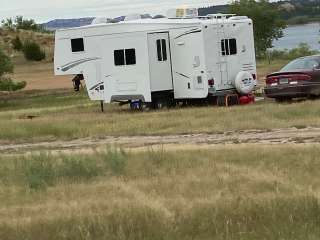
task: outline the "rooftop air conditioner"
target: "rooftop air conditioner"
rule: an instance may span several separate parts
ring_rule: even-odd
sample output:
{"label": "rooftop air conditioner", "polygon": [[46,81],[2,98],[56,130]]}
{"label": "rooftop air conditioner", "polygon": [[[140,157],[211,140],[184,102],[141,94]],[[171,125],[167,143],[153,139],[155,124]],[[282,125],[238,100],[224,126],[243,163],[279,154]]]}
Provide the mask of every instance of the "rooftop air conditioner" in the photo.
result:
{"label": "rooftop air conditioner", "polygon": [[167,12],[167,17],[170,18],[194,18],[198,17],[198,9],[196,8],[177,8],[175,9],[169,9]]}

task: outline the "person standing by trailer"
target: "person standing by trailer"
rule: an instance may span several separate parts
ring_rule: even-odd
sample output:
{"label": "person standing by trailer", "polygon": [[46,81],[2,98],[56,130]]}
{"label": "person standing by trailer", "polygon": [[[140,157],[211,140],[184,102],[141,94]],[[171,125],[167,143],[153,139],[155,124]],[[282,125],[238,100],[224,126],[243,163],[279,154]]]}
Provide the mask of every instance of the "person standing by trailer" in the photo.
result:
{"label": "person standing by trailer", "polygon": [[74,89],[76,92],[80,90],[81,80],[82,80],[84,79],[83,74],[77,74],[72,80],[74,88]]}

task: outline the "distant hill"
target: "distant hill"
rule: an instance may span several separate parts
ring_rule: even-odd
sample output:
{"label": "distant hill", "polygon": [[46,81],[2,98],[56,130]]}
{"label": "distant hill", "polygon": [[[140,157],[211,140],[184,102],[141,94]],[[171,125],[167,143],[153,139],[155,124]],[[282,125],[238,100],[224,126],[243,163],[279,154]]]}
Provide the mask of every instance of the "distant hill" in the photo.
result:
{"label": "distant hill", "polygon": [[[303,23],[311,21],[320,21],[320,0],[294,0],[288,1],[279,1],[273,3],[275,7],[279,9],[281,17],[285,20],[290,24],[299,23]],[[59,19],[53,20],[43,24],[44,28],[48,30],[54,30],[64,28],[78,27],[91,24],[94,18],[95,17],[86,17],[88,18],[70,19]],[[198,9],[200,16],[205,16],[209,14],[226,13],[230,13],[229,10],[230,5],[218,5]],[[114,19],[109,19],[111,22],[116,21],[123,21],[126,16],[122,16]],[[140,16],[143,18],[151,18],[150,14],[144,14]],[[163,17],[158,15],[153,18]]]}

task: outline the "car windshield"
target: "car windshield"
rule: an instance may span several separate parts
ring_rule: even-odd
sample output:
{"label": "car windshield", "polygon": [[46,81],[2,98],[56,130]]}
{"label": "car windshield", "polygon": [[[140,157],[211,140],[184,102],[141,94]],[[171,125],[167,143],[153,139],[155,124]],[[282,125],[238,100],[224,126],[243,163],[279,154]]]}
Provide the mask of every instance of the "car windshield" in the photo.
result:
{"label": "car windshield", "polygon": [[300,58],[293,61],[288,64],[283,68],[280,71],[282,72],[298,70],[302,69],[307,70],[311,70],[315,68],[319,68],[320,66],[320,58],[318,57],[310,57],[306,58]]}

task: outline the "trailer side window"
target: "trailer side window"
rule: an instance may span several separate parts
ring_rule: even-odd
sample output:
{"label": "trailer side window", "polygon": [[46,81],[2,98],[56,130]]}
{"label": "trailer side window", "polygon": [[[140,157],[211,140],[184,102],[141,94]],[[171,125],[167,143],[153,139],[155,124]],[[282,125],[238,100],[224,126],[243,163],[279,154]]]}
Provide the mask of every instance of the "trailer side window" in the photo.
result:
{"label": "trailer side window", "polygon": [[83,52],[84,50],[84,43],[83,38],[78,38],[74,39],[71,39],[71,46],[72,52]]}
{"label": "trailer side window", "polygon": [[166,40],[164,39],[162,39],[162,49],[163,61],[167,61],[167,53]]}
{"label": "trailer side window", "polygon": [[125,52],[125,59],[126,65],[132,65],[136,64],[136,58],[135,49],[126,49]]}
{"label": "trailer side window", "polygon": [[136,56],[135,49],[122,49],[120,50],[114,50],[114,62],[115,66],[131,65],[135,65],[136,63]]}
{"label": "trailer side window", "polygon": [[221,40],[221,48],[222,56],[225,56],[226,54],[225,41],[226,40]]}
{"label": "trailer side window", "polygon": [[123,49],[121,50],[114,50],[114,62],[115,66],[118,66],[125,65],[125,58],[124,51]]}
{"label": "trailer side window", "polygon": [[237,44],[236,39],[229,39],[229,45],[230,51],[230,55],[236,55],[237,53]]}
{"label": "trailer side window", "polygon": [[237,44],[236,39],[224,39],[222,40],[221,41],[221,50],[222,56],[231,55],[236,55],[237,53]]}
{"label": "trailer side window", "polygon": [[157,47],[157,51],[158,61],[167,61],[167,49],[166,40],[164,39],[158,39],[156,42]]}
{"label": "trailer side window", "polygon": [[157,51],[158,61],[162,61],[162,57],[161,46],[161,41],[159,38],[156,42],[157,46]]}

